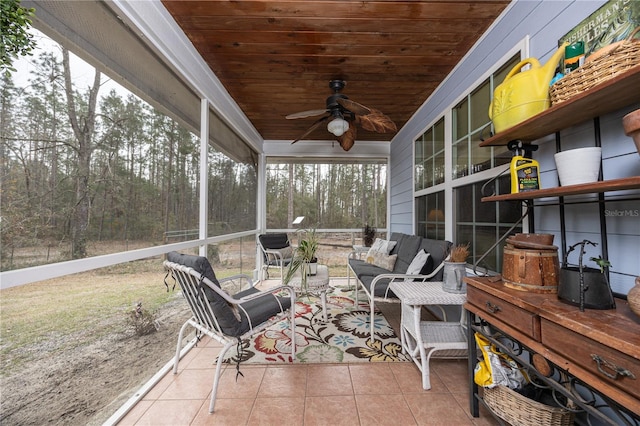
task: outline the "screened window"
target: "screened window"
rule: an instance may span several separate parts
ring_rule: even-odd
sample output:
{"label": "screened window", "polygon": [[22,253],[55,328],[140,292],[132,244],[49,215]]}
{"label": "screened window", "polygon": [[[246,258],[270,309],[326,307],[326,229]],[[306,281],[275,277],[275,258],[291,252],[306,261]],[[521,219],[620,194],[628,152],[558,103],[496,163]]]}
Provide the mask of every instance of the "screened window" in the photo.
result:
{"label": "screened window", "polygon": [[386,228],[387,189],[386,184],[387,166],[385,160],[354,163],[332,163],[290,162],[290,159],[273,159],[268,160],[267,169],[267,206],[266,210],[267,228],[276,229],[290,228],[293,220],[299,216],[305,216],[305,225],[320,228],[362,228],[366,223],[379,229]]}

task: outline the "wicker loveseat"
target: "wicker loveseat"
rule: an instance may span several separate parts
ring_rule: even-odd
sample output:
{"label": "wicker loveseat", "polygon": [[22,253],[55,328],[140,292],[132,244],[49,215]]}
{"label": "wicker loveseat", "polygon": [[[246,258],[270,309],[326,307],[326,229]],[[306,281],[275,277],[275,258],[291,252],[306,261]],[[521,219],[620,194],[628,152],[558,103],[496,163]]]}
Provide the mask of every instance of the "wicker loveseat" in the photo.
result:
{"label": "wicker loveseat", "polygon": [[[397,242],[388,255],[397,255],[393,269],[389,270],[368,262],[365,255],[363,259],[358,259],[354,251],[348,260],[348,279],[351,280],[351,273],[356,277],[356,285],[362,288],[369,299],[371,317],[373,322],[374,301],[399,303],[399,300],[389,288],[390,283],[410,279],[414,281],[442,281],[444,262],[449,253],[452,243],[445,240],[437,240],[401,233],[392,233],[388,241]],[[421,249],[430,255],[427,262],[418,274],[407,275],[407,269]],[[373,323],[371,329],[371,338],[373,341]]]}

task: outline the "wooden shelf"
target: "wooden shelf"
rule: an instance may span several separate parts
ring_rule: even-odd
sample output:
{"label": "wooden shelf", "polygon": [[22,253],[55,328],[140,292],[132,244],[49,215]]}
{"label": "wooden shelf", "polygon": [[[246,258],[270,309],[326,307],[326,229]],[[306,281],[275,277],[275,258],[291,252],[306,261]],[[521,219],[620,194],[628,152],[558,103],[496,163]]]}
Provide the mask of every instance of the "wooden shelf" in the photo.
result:
{"label": "wooden shelf", "polygon": [[494,196],[484,197],[480,201],[487,202],[506,201],[535,199],[547,197],[553,197],[606,192],[640,188],[640,176],[625,178],[575,185],[557,187],[517,193],[511,194],[503,194]]}
{"label": "wooden shelf", "polygon": [[480,143],[480,147],[505,145],[512,140],[521,140],[527,143],[566,128],[624,107],[640,101],[640,66],[635,66],[624,73],[548,109],[539,114]]}

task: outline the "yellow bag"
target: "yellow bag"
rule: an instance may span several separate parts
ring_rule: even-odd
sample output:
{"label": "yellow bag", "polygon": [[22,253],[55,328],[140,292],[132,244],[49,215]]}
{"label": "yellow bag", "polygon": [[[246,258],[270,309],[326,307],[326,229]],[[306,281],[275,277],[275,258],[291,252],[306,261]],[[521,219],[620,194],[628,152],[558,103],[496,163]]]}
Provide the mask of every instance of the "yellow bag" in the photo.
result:
{"label": "yellow bag", "polygon": [[505,354],[500,352],[486,337],[478,333],[475,333],[475,340],[483,355],[483,359],[478,362],[474,370],[474,382],[479,386],[492,388],[498,385],[503,385],[513,389],[519,389],[528,382],[528,378],[521,371],[520,367],[512,358]]}

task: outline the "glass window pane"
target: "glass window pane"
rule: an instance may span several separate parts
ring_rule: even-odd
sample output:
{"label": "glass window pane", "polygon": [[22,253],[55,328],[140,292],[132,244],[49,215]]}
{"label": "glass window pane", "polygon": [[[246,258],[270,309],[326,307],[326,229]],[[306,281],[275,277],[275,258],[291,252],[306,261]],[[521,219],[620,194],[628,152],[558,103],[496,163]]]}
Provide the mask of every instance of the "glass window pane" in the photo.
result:
{"label": "glass window pane", "polygon": [[458,178],[469,174],[469,170],[468,166],[469,156],[468,141],[469,140],[465,139],[453,145],[453,157],[454,161],[453,174],[453,179]]}
{"label": "glass window pane", "polygon": [[473,204],[473,186],[466,186],[455,189],[456,199],[456,218],[457,222],[467,222],[471,223],[473,220],[474,207]]}
{"label": "glass window pane", "polygon": [[433,153],[436,154],[444,150],[445,138],[445,134],[444,117],[438,121],[434,127],[433,138]]}
{"label": "glass window pane", "polygon": [[475,131],[486,126],[490,120],[488,115],[489,107],[491,100],[491,88],[489,80],[485,80],[471,95],[470,98],[471,106],[470,111],[471,131]]}
{"label": "glass window pane", "polygon": [[452,116],[453,120],[453,139],[456,140],[468,134],[468,119],[469,115],[468,106],[468,101],[465,99],[455,107],[454,107]]}
{"label": "glass window pane", "polygon": [[492,152],[490,148],[486,147],[480,147],[481,140],[480,137],[480,131],[473,133],[471,139],[471,162],[472,166],[471,170],[473,174],[481,171],[491,169],[491,156]]}
{"label": "glass window pane", "polygon": [[509,72],[513,69],[515,65],[519,63],[521,57],[520,53],[517,53],[504,64],[498,71],[493,74],[494,88],[503,82]]}

